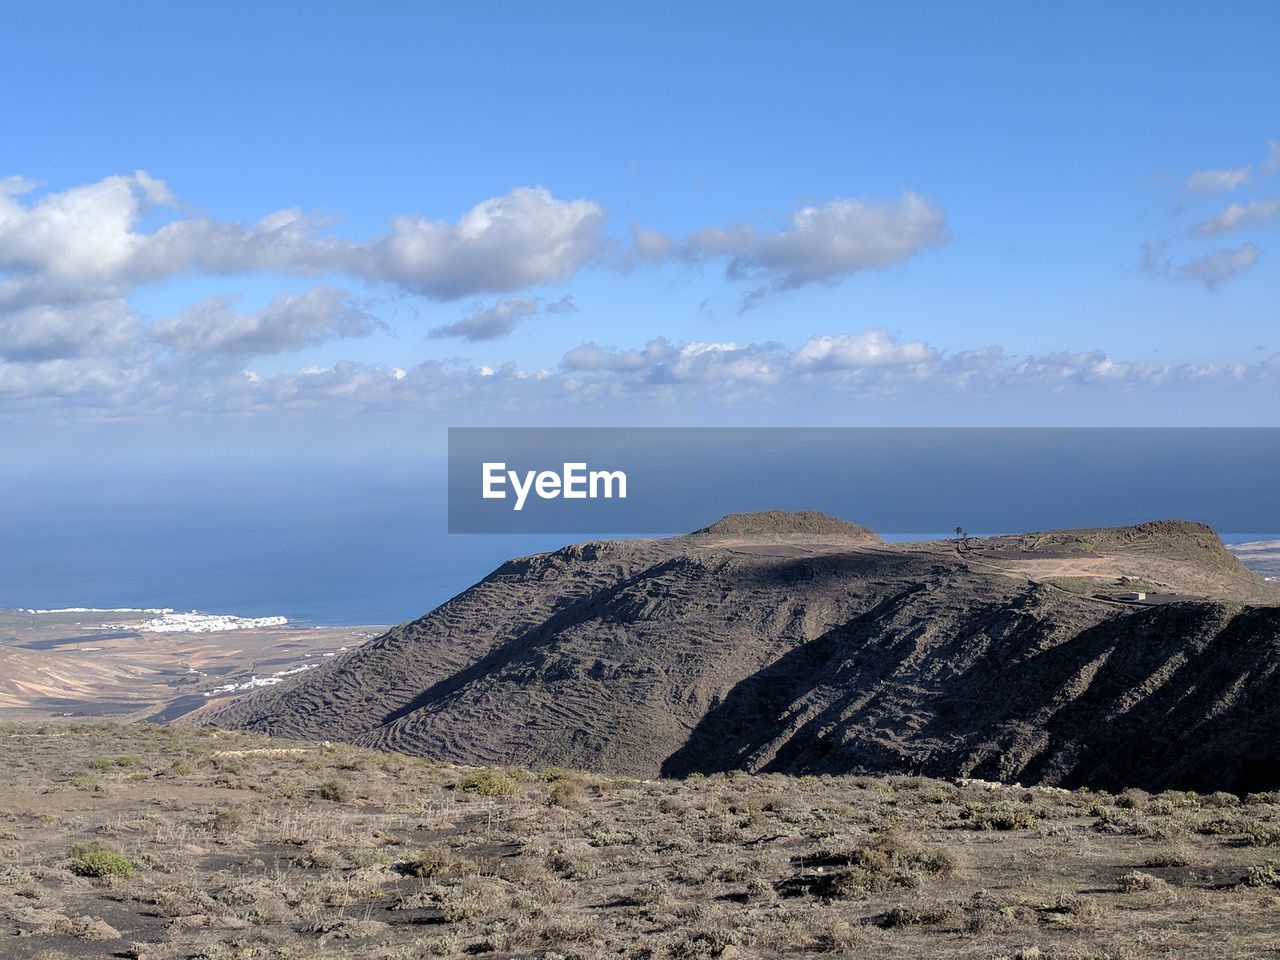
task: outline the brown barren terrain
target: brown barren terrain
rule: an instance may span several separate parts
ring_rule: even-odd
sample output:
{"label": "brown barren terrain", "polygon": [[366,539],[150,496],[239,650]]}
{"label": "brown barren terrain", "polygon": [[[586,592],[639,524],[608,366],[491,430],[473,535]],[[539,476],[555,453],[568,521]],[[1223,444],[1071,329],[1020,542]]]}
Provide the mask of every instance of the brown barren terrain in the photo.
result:
{"label": "brown barren terrain", "polygon": [[865,528],[817,513],[733,516],[694,534],[669,539],[587,543],[509,562],[447,604],[305,674],[200,715],[201,722],[292,737],[339,740],[456,762],[533,766],[548,763],[643,777],[736,770],[798,774],[914,773],[1049,785],[1248,792],[1280,789],[1280,590],[1243,566],[1207,526],[1177,521],[955,541],[886,543]]}
{"label": "brown barren terrain", "polygon": [[732,773],[685,780],[640,781],[564,769],[474,769],[345,746],[270,741],[258,736],[158,726],[0,724],[0,851],[0,956],[19,958],[343,958],[413,960],[423,957],[674,959],[833,957],[1119,960],[1276,957],[1280,938],[1280,795],[1065,791],[913,777],[799,777]]}
{"label": "brown barren terrain", "polygon": [[316,663],[378,635],[385,627],[317,628],[287,625],[194,633],[160,633],[139,631],[135,626],[153,615],[142,611],[74,611],[41,613],[0,609],[0,719],[43,719],[51,716],[138,719],[155,715],[174,720],[226,695],[220,689]]}

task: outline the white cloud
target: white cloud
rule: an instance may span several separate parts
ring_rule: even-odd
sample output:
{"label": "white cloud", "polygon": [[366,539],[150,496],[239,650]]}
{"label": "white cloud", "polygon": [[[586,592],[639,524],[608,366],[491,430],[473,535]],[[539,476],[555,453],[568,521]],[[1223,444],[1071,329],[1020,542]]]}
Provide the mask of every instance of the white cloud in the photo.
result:
{"label": "white cloud", "polygon": [[[1251,241],[1235,248],[1219,248],[1178,262],[1168,254],[1165,242],[1146,242],[1141,245],[1140,269],[1154,276],[1196,281],[1211,289],[1230,281],[1256,266],[1263,251]],[[1234,201],[1191,227],[1191,233],[1204,237],[1215,237],[1241,230],[1280,223],[1280,196]],[[1189,189],[1205,192],[1234,190],[1252,181],[1255,173],[1270,175],[1280,171],[1280,141],[1267,140],[1268,157],[1256,166],[1198,171],[1187,177],[1186,184]]]}
{"label": "white cloud", "polygon": [[789,378],[808,378],[874,372],[890,376],[916,377],[920,371],[904,368],[937,365],[941,352],[922,341],[900,341],[884,329],[874,328],[857,333],[813,336],[792,352],[779,343],[690,342],[676,346],[662,337],[650,341],[641,349],[608,351],[591,342],[567,352],[561,363],[562,370],[577,374],[617,375],[619,382],[650,385],[697,382],[731,385],[746,383],[764,385],[777,383]]}
{"label": "white cloud", "polygon": [[75,419],[91,421],[114,415],[133,416],[158,408],[149,400],[160,392],[151,371],[141,367],[123,369],[109,358],[81,357],[13,363],[0,360],[0,418],[16,417],[30,424],[37,412],[41,420]]}
{"label": "white cloud", "polygon": [[57,306],[36,305],[12,311],[0,311],[0,356],[13,360],[39,361],[86,356],[118,356],[139,341],[144,329],[121,299],[79,305]]}
{"label": "white cloud", "polygon": [[319,287],[302,293],[277,296],[268,306],[260,310],[238,313],[233,310],[234,297],[214,297],[196,304],[179,314],[152,326],[152,335],[161,342],[180,350],[206,354],[264,354],[285,352],[336,339],[365,336],[388,327],[354,303],[347,290]]}
{"label": "white cloud", "polygon": [[898,342],[884,329],[874,328],[857,334],[814,336],[804,343],[790,358],[791,365],[799,369],[818,370],[844,370],[893,365],[926,363],[937,359],[939,351],[922,341]]}
{"label": "white cloud", "polygon": [[432,338],[460,338],[475,342],[497,339],[511,334],[520,321],[537,313],[539,306],[535,300],[525,297],[509,297],[491,307],[479,310],[454,323],[434,328],[427,334]]}
{"label": "white cloud", "polygon": [[1198,171],[1188,176],[1186,182],[1186,186],[1193,191],[1202,192],[1216,192],[1233,190],[1243,185],[1249,181],[1252,171],[1251,165],[1235,169],[1222,169]]}
{"label": "white cloud", "polygon": [[[243,369],[247,358],[370,333],[384,326],[345,291],[329,287],[278,297],[262,310],[235,310],[233,297],[209,298],[147,327],[129,307],[128,296],[141,285],[193,273],[273,272],[294,275],[341,273],[446,300],[490,291],[512,293],[571,275],[608,249],[603,208],[589,200],[560,201],[541,188],[521,188],[478,205],[455,222],[399,217],[386,234],[361,243],[327,235],[323,224],[295,210],[281,210],[249,224],[199,217],[180,206],[163,182],[137,173],[45,195],[19,177],[0,181],[0,412],[11,417],[42,409],[64,417],[145,416],[151,412],[265,414],[301,408],[343,412],[374,407],[458,410],[486,407],[596,410],[598,403],[618,398],[623,410],[649,409],[635,400],[677,403],[690,411],[726,405],[734,398],[757,398],[768,407],[777,399],[801,397],[825,409],[854,396],[895,396],[910,392],[1059,391],[1093,386],[1129,390],[1237,382],[1275,382],[1280,360],[1250,365],[1134,365],[1093,352],[1010,358],[998,346],[953,353],[879,329],[815,335],[794,348],[771,342],[651,340],[639,348],[607,349],[590,342],[568,352],[556,371],[527,371],[498,357],[476,366],[429,363],[403,368],[339,362],[275,376]],[[729,276],[754,278],[762,291],[834,282],[859,271],[899,263],[948,238],[943,210],[913,193],[889,204],[838,199],[796,211],[786,226],[772,233],[746,224],[697,232],[682,242],[643,227],[632,228],[633,255],[645,259],[726,260]],[[569,296],[549,304],[522,292],[432,331],[432,335],[492,341],[534,314],[572,312]],[[1256,265],[1261,251],[1250,243],[1176,266],[1152,247],[1150,268],[1215,286]],[[1222,211],[1224,230],[1273,217],[1272,201],[1254,201]]]}
{"label": "white cloud", "polygon": [[[381,325],[343,293],[326,287],[278,298],[263,310],[236,312],[233,296],[205,299],[147,329],[130,311],[128,300],[140,287],[191,274],[275,273],[296,276],[342,274],[447,301],[487,292],[512,293],[569,277],[601,256],[613,243],[603,231],[606,211],[594,200],[560,200],[542,187],[521,187],[477,204],[454,223],[410,215],[394,218],[387,233],[360,242],[327,234],[325,224],[296,209],[281,209],[252,222],[224,221],[193,213],[181,204],[165,182],[139,171],[43,194],[34,183],[16,176],[0,180],[0,353],[12,360],[43,361],[157,346],[201,356],[284,352],[337,338],[366,335]],[[853,272],[902,261],[947,237],[942,210],[910,192],[891,204],[839,199],[796,211],[787,227],[771,234],[748,226],[700,231],[681,244],[659,232],[634,225],[630,257],[643,259],[727,257],[729,275],[760,277],[769,289],[832,282]],[[522,293],[431,331],[431,336],[485,340],[503,336],[534,312],[567,313],[575,309],[568,295],[550,304]],[[753,351],[721,344],[668,358],[660,374],[675,379],[732,369],[749,378],[774,375]]]}
{"label": "white cloud", "polygon": [[609,395],[642,394],[654,398],[672,398],[671,385],[730,388],[746,385],[773,392],[758,394],[762,401],[805,390],[808,397],[829,402],[846,395],[902,396],[905,390],[956,395],[983,393],[996,396],[1027,390],[1055,393],[1069,389],[1105,389],[1138,390],[1242,382],[1270,382],[1280,377],[1280,354],[1258,364],[1153,364],[1118,361],[1100,351],[1062,352],[1013,358],[997,345],[948,354],[922,341],[902,341],[879,327],[855,333],[813,336],[791,352],[778,343],[717,344],[693,343],[676,345],[659,338],[636,350],[607,351],[590,343],[567,353],[561,365],[567,375],[604,388]]}
{"label": "white cloud", "polygon": [[0,289],[0,295],[9,293],[31,278],[46,278],[77,291],[83,288],[99,289],[120,283],[146,239],[132,229],[150,207],[170,199],[163,185],[141,173],[130,176],[112,176],[96,183],[47,195],[28,205],[19,199],[36,189],[33,183],[9,177],[0,193],[0,272],[14,275]]}
{"label": "white cloud", "polygon": [[677,250],[679,245],[675,239],[659,231],[646,228],[638,224],[633,224],[631,228],[632,244],[636,257],[646,261],[660,261],[674,254]]}
{"label": "white cloud", "polygon": [[543,188],[520,187],[503,197],[482,201],[455,224],[407,216],[393,219],[390,234],[366,246],[357,259],[361,274],[387,280],[428,295],[447,301],[482,292],[510,292],[566,278],[580,269],[602,251],[606,242],[601,231],[606,211],[597,203],[586,200],[560,201]]}
{"label": "white cloud", "polygon": [[[13,176],[0,182],[0,275],[9,274],[0,284],[0,308],[124,296],[140,285],[190,273],[221,274],[270,271],[302,276],[339,271],[373,282],[385,281],[437,299],[450,300],[485,292],[509,292],[568,277],[586,265],[608,242],[600,230],[606,215],[600,204],[586,200],[560,201],[543,188],[522,187],[477,204],[454,224],[412,216],[395,217],[388,233],[358,244],[321,233],[322,223],[293,208],[277,211],[250,225],[185,215],[165,183],[139,171],[23,201],[35,188],[31,182]],[[149,231],[144,228],[148,217],[158,212],[170,219]]]}
{"label": "white cloud", "polygon": [[167,223],[145,238],[136,260],[135,282],[147,282],[192,272],[214,274],[265,272],[269,271],[308,276],[331,271],[355,272],[351,268],[358,255],[360,247],[318,232],[325,223],[296,209],[284,209],[272,213],[251,224],[217,221],[205,218],[186,218]]}
{"label": "white cloud", "polygon": [[664,383],[678,383],[694,381],[730,385],[742,382],[765,384],[777,382],[781,377],[782,369],[777,360],[777,344],[740,344],[732,342],[690,342],[671,350],[669,356],[651,370],[651,380]]}
{"label": "white cloud", "polygon": [[[1250,182],[1255,171],[1252,164],[1237,168],[1203,170],[1194,172],[1187,177],[1185,183],[1189,189],[1199,192],[1218,192],[1234,190]],[[1257,171],[1263,175],[1272,175],[1280,171],[1280,141],[1267,139],[1268,155],[1257,167]]]}
{"label": "white cloud", "polygon": [[1221,249],[1188,261],[1178,268],[1178,274],[1184,278],[1198,281],[1211,289],[1240,275],[1257,264],[1261,256],[1260,248],[1251,243],[1247,243],[1238,249]]}
{"label": "white cloud", "polygon": [[[560,201],[543,188],[520,188],[476,205],[454,224],[408,216],[396,218],[387,234],[357,243],[326,234],[323,223],[295,209],[279,210],[249,224],[191,214],[162,181],[140,171],[41,194],[37,184],[18,176],[0,180],[0,357],[8,360],[7,383],[14,384],[47,375],[50,383],[61,383],[75,365],[50,365],[53,361],[100,356],[153,372],[168,364],[181,384],[183,356],[199,357],[278,353],[387,328],[343,291],[325,287],[275,298],[265,309],[237,312],[231,296],[207,298],[147,328],[130,309],[128,300],[140,287],[191,274],[273,273],[300,276],[337,273],[447,300],[490,290],[512,290],[564,278],[585,266],[608,241],[601,232],[604,209],[588,200]],[[491,336],[530,312],[529,300],[513,297],[490,312],[453,326],[455,334],[481,338],[485,321]],[[101,370],[84,367],[83,384],[122,382],[118,377],[101,378]],[[12,363],[36,363],[44,373],[18,376]],[[568,296],[547,307],[548,312],[572,312]]]}
{"label": "white cloud", "polygon": [[732,278],[750,277],[766,279],[774,288],[785,289],[816,283],[830,284],[853,273],[906,261],[924,249],[944,243],[950,238],[943,209],[910,191],[896,202],[866,202],[838,198],[822,205],[802,208],[792,214],[789,226],[774,233],[760,232],[750,225],[706,229],[691,234],[683,250],[692,258],[729,257],[727,273]]}
{"label": "white cloud", "polygon": [[91,355],[22,362],[0,361],[0,416],[35,424],[49,418],[91,420],[195,415],[274,418],[304,411],[326,419],[373,411],[401,411],[417,419],[425,411],[483,416],[536,415],[562,422],[564,417],[629,416],[643,408],[646,420],[710,416],[740,420],[780,411],[825,420],[857,408],[849,404],[880,403],[883,410],[958,410],[967,404],[990,403],[998,410],[1034,410],[1058,396],[1078,411],[1080,402],[1094,402],[1102,411],[1113,411],[1116,395],[1159,412],[1169,391],[1220,401],[1230,389],[1250,397],[1268,396],[1280,381],[1280,354],[1257,363],[1173,364],[1131,363],[1092,350],[1017,357],[993,346],[953,353],[874,330],[813,336],[795,350],[771,342],[672,342],[659,338],[638,349],[608,350],[588,344],[567,353],[559,371],[525,371],[513,362],[468,365],[428,362],[405,368],[344,362],[270,376],[228,365],[194,362],[189,354],[154,349],[136,354],[136,362]]}
{"label": "white cloud", "polygon": [[593,343],[582,344],[566,353],[561,363],[563,368],[570,371],[587,372],[612,371],[616,372],[638,370],[671,357],[673,349],[665,338],[655,338],[639,350],[612,351],[604,349]]}
{"label": "white cloud", "polygon": [[1209,236],[1222,234],[1246,227],[1262,225],[1280,220],[1280,197],[1273,197],[1260,200],[1251,200],[1246,203],[1233,203],[1212,217],[1195,225],[1194,231],[1199,234]]}
{"label": "white cloud", "polygon": [[164,183],[140,171],[48,194],[26,205],[18,199],[33,188],[25,182],[0,193],[0,274],[10,274],[0,285],[0,308],[14,309],[39,303],[81,302],[126,296],[137,286],[192,272],[224,273],[269,270],[311,274],[334,268],[347,253],[344,243],[315,234],[315,224],[296,211],[280,211],[250,225],[191,217],[173,219],[148,233],[140,228],[147,217],[158,211],[173,214],[178,203]]}
{"label": "white cloud", "polygon": [[543,312],[549,314],[572,314],[578,312],[578,308],[571,295],[565,294],[559,300],[543,305],[542,308]]}
{"label": "white cloud", "polygon": [[778,344],[739,344],[731,342],[690,342],[676,347],[663,338],[655,338],[638,350],[608,351],[593,343],[584,344],[566,353],[560,365],[564,370],[577,373],[616,373],[633,374],[648,383],[715,382],[728,383],[739,381],[766,383],[775,381],[781,372],[782,360]]}

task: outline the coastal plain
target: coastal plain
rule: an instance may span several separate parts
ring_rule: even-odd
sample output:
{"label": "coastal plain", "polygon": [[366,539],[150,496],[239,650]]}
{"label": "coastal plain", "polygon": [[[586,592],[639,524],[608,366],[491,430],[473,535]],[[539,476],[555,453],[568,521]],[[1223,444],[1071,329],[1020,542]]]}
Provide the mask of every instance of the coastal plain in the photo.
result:
{"label": "coastal plain", "polygon": [[208,702],[274,682],[312,667],[381,633],[385,626],[313,627],[285,623],[281,617],[251,618],[177,613],[159,610],[55,610],[0,609],[0,720],[63,719],[176,720],[204,707]]}

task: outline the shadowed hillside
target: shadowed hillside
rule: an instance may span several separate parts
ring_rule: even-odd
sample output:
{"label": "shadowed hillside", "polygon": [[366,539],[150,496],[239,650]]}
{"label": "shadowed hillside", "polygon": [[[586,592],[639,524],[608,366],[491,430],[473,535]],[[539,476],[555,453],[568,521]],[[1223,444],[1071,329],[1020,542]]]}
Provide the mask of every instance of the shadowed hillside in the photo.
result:
{"label": "shadowed hillside", "polygon": [[1206,526],[1167,521],[1109,530],[1067,531],[970,541],[884,544],[867,529],[815,513],[733,516],[689,537],[583,544],[510,562],[435,611],[292,681],[207,713],[202,722],[295,737],[340,740],[466,763],[556,764],[644,776],[737,769],[794,773],[910,772],[1045,784],[1256,790],[1280,788],[1272,747],[1280,730],[1280,609],[1276,590],[1241,567]]}

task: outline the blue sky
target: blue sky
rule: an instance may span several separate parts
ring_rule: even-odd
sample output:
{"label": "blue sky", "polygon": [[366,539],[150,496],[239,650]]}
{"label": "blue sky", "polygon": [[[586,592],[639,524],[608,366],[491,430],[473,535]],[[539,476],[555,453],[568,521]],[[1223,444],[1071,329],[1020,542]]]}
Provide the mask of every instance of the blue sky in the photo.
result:
{"label": "blue sky", "polygon": [[1273,65],[1280,10],[1273,3],[1163,4],[695,4],[96,4],[55,2],[7,10],[0,177],[14,177],[0,203],[0,434],[72,448],[93,436],[133,450],[161,432],[184,436],[193,422],[225,444],[342,437],[375,450],[413,426],[425,432],[470,422],[1274,423],[1279,382],[1280,78]]}

